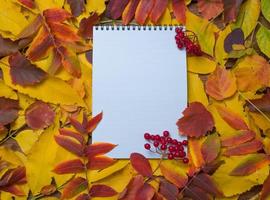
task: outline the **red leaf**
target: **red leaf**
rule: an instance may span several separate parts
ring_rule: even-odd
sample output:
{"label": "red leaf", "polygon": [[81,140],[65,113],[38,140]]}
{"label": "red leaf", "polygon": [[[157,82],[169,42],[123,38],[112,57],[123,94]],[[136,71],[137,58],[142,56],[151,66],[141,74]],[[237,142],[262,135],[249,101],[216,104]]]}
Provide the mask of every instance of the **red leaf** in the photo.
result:
{"label": "red leaf", "polygon": [[207,132],[212,130],[214,126],[214,122],[213,118],[211,114],[204,106],[204,105],[199,102],[194,102],[189,104],[188,108],[187,108],[183,111],[183,115],[185,115],[180,119],[178,120],[177,124],[180,134],[183,135],[193,137],[199,137],[205,135]]}
{"label": "red leaf", "polygon": [[249,141],[253,139],[254,139],[255,135],[256,135],[255,132],[254,132],[250,130],[242,130],[241,132],[240,130],[238,134],[238,132],[234,135],[230,137],[228,137],[222,140],[221,143],[223,147],[225,147],[236,146]]}
{"label": "red leaf", "polygon": [[75,200],[89,200],[90,198],[88,194],[82,193],[84,194],[80,194]]}
{"label": "red leaf", "polygon": [[263,187],[261,193],[260,200],[267,200],[269,198],[270,194],[270,173],[264,182]]}
{"label": "red leaf", "polygon": [[173,184],[172,184],[165,180],[161,180],[159,189],[159,193],[167,199],[165,200],[176,200],[178,195],[179,189]]}
{"label": "red leaf", "polygon": [[89,158],[88,157],[89,160],[87,164],[87,168],[91,170],[100,170],[108,167],[115,163],[115,160],[109,157],[105,156],[97,156]]}
{"label": "red leaf", "polygon": [[12,169],[7,170],[1,178],[0,181],[0,187],[6,187],[10,186],[14,184],[25,183],[26,174],[26,170],[25,167],[23,167],[19,166],[19,167]]}
{"label": "red leaf", "polygon": [[5,187],[0,187],[0,192],[1,190],[7,192],[8,192],[17,196],[25,196],[24,190],[23,192],[19,187],[18,187],[14,185],[10,185]]}
{"label": "red leaf", "polygon": [[263,167],[269,164],[270,162],[270,157],[264,154],[255,154],[253,155],[243,162],[241,163],[233,169],[230,173],[231,176],[246,176],[251,174],[257,171]]}
{"label": "red leaf", "polygon": [[43,129],[49,126],[54,122],[55,114],[52,108],[47,104],[41,101],[36,101],[27,108],[25,113],[26,121],[27,125],[33,129]]}
{"label": "red leaf", "polygon": [[18,51],[19,49],[19,47],[18,42],[14,41],[12,41],[12,40],[8,38],[3,38],[0,34],[0,57],[3,57],[9,55]]}
{"label": "red leaf", "polygon": [[239,10],[239,8],[243,0],[226,0],[226,4],[224,1],[224,21],[225,23],[229,23],[235,21],[237,16],[237,14]]}
{"label": "red leaf", "polygon": [[34,0],[17,0],[25,6],[32,9],[36,7],[35,6]]}
{"label": "red leaf", "polygon": [[84,165],[80,159],[73,159],[75,160],[71,160],[65,161],[57,165],[53,170],[53,172],[57,173],[58,174],[63,174],[78,173],[83,172],[85,169]]}
{"label": "red leaf", "polygon": [[135,199],[136,197],[137,191],[142,187],[144,183],[144,178],[140,175],[136,175],[138,176],[133,177],[129,182],[125,189],[120,193],[119,198],[119,199],[124,200],[137,200]]}
{"label": "red leaf", "polygon": [[263,147],[263,145],[261,141],[257,140],[253,140],[253,141],[248,142],[235,146],[227,148],[224,152],[223,155],[228,156],[236,156],[249,154],[254,153],[262,149]]}
{"label": "red leaf", "polygon": [[208,136],[207,137],[203,144],[202,145],[202,150],[201,148],[202,155],[206,163],[210,163],[216,159],[219,154],[221,146],[219,136],[217,134],[213,134]]}
{"label": "red leaf", "polygon": [[81,135],[77,133],[70,130],[64,129],[59,129],[59,131],[60,135],[67,136],[71,137],[75,139],[81,144],[85,143],[84,142],[84,137]]}
{"label": "red leaf", "polygon": [[84,18],[80,21],[78,34],[85,39],[91,39],[93,36],[93,26],[98,23],[99,19],[99,17],[95,12],[94,14],[88,17],[89,18]]}
{"label": "red leaf", "polygon": [[122,21],[123,25],[127,25],[134,17],[137,7],[140,1],[141,0],[130,0],[129,4],[126,7],[122,15]]}
{"label": "red leaf", "polygon": [[72,117],[70,117],[69,120],[72,126],[79,132],[83,134],[84,133],[86,133],[86,128],[77,120]]}
{"label": "red leaf", "polygon": [[109,18],[113,19],[117,19],[120,18],[125,8],[129,2],[129,0],[110,0],[108,5],[107,6],[106,16]]}
{"label": "red leaf", "polygon": [[95,129],[102,119],[103,115],[102,111],[101,113],[100,113],[88,121],[87,125],[87,129],[88,133],[92,133]]}
{"label": "red leaf", "polygon": [[72,17],[72,15],[64,9],[58,8],[50,8],[52,9],[48,9],[44,11],[43,10],[43,14],[45,17],[47,22],[62,22]]}
{"label": "red leaf", "polygon": [[97,184],[98,185],[93,185],[90,190],[89,192],[92,198],[93,197],[108,197],[115,196],[117,193],[114,189],[109,186],[105,185]]}
{"label": "red leaf", "polygon": [[78,156],[80,156],[80,157],[84,155],[84,146],[80,144],[77,143],[71,139],[67,137],[59,135],[55,135],[54,137],[56,142],[61,146],[72,153],[73,153]]}
{"label": "red leaf", "polygon": [[132,153],[130,156],[130,161],[133,168],[140,174],[147,177],[151,177],[153,174],[153,172],[149,161],[142,155],[138,153]]}
{"label": "red leaf", "polygon": [[212,1],[206,0],[198,0],[198,8],[201,13],[203,16],[204,17],[209,20],[210,19],[214,18],[220,14],[223,10],[223,1],[221,0],[216,0]]}
{"label": "red leaf", "polygon": [[109,152],[117,146],[118,145],[116,145],[109,143],[94,143],[89,145],[88,144],[86,151],[86,153],[88,157],[92,157],[98,155],[105,154]]}
{"label": "red leaf", "polygon": [[61,199],[68,199],[73,197],[81,192],[87,188],[88,184],[86,179],[81,177],[77,177],[73,179],[65,185],[61,196]]}
{"label": "red leaf", "polygon": [[3,97],[0,97],[0,126],[3,126],[8,124],[12,122],[18,117],[19,103],[17,100],[8,99]]}
{"label": "red leaf", "polygon": [[67,0],[67,3],[70,5],[71,11],[74,17],[78,17],[85,9],[84,0]]}
{"label": "red leaf", "polygon": [[10,73],[12,80],[12,81],[14,84],[18,84],[24,86],[33,85],[39,83],[45,79],[46,77],[46,72],[41,69],[30,63],[30,61],[25,58],[21,53],[17,52],[9,57],[9,63],[11,67],[10,69]]}
{"label": "red leaf", "polygon": [[135,13],[135,19],[138,24],[143,25],[145,22],[151,11],[154,5],[155,1],[156,0],[141,0],[139,4]]}
{"label": "red leaf", "polygon": [[248,127],[246,123],[242,120],[241,116],[224,107],[217,105],[216,107],[219,114],[222,118],[225,121],[233,128],[237,130],[248,130]]}
{"label": "red leaf", "polygon": [[152,186],[147,183],[144,183],[144,184],[137,192],[135,199],[138,200],[151,200],[155,194],[155,190]]}
{"label": "red leaf", "polygon": [[37,33],[42,24],[42,16],[39,14],[28,26],[23,29],[17,37],[20,38],[27,38],[32,36]]}
{"label": "red leaf", "polygon": [[153,8],[150,14],[150,18],[153,23],[156,24],[158,23],[158,21],[166,9],[167,8],[168,0],[155,0],[155,3]]}
{"label": "red leaf", "polygon": [[[261,97],[262,98],[255,99],[251,99],[248,101],[246,103],[248,107],[251,112],[258,112],[258,110],[257,110],[258,109],[263,112],[270,112],[270,93],[268,90],[268,92]],[[258,108],[256,109],[255,106]]]}
{"label": "red leaf", "polygon": [[172,0],[172,7],[174,15],[179,23],[184,24],[186,23],[186,9],[185,0]]}
{"label": "red leaf", "polygon": [[184,193],[186,197],[190,197],[190,199],[195,200],[211,200],[210,195],[205,192],[205,191],[200,188],[196,186],[192,186],[187,189],[183,191],[185,192]]}

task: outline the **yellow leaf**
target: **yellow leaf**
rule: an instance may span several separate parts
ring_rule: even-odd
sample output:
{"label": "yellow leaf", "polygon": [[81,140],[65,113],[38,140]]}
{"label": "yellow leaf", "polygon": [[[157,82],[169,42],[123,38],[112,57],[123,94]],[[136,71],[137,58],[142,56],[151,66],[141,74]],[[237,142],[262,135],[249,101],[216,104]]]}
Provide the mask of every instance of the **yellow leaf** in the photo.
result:
{"label": "yellow leaf", "polygon": [[1,159],[6,161],[14,165],[15,166],[23,165],[19,157],[10,149],[4,147],[0,147],[0,155]]}
{"label": "yellow leaf", "polygon": [[42,131],[24,130],[25,131],[21,131],[15,138],[15,139],[18,143],[22,150],[25,154],[28,154],[32,147],[38,139],[40,134],[42,133]]}
{"label": "yellow leaf", "polygon": [[3,97],[16,100],[18,99],[18,97],[16,93],[16,92],[13,91],[10,87],[6,86],[2,80],[0,80],[0,97]]}
{"label": "yellow leaf", "polygon": [[207,106],[208,104],[208,99],[204,90],[204,86],[201,80],[198,75],[190,72],[188,72],[188,102],[190,103],[196,101],[200,102],[204,105]]}
{"label": "yellow leaf", "polygon": [[205,163],[205,162],[202,155],[201,150],[201,146],[205,138],[200,138],[198,139],[194,138],[190,138],[189,140],[188,147],[189,151],[188,152],[190,158],[195,167],[198,168],[202,167]]}
{"label": "yellow leaf", "polygon": [[35,2],[37,5],[39,9],[40,10],[42,11],[46,9],[53,8],[62,8],[63,4],[64,4],[65,0],[45,0],[47,1],[41,0],[35,0]]}
{"label": "yellow leaf", "polygon": [[189,73],[190,72],[201,74],[208,74],[214,71],[216,67],[217,64],[213,61],[207,58],[202,56],[198,57],[199,56],[194,56],[192,57],[187,57],[188,69]]}
{"label": "yellow leaf", "polygon": [[[251,112],[249,112],[249,114],[254,121],[254,122],[259,128],[263,130],[263,132],[266,132],[270,130],[270,122],[263,116],[259,113]],[[265,114],[269,117],[267,118],[270,118],[270,115],[269,114]]]}
{"label": "yellow leaf", "polygon": [[228,197],[248,191],[250,188],[256,185],[262,184],[267,177],[269,172],[269,168],[270,167],[266,166],[247,176],[230,176],[229,174],[232,170],[233,169],[245,160],[255,155],[251,154],[250,155],[244,156],[240,156],[224,157],[221,159],[225,161],[225,164],[221,165],[217,170],[212,176],[215,181],[220,187],[219,187],[222,191],[226,197]]}
{"label": "yellow leaf", "polygon": [[187,10],[186,13],[186,27],[187,29],[192,31],[197,35],[202,51],[210,55],[213,55],[213,51],[215,43],[215,37],[214,33],[219,31],[217,30],[219,30],[216,25],[215,25],[207,20],[197,16],[191,12]]}
{"label": "yellow leaf", "polygon": [[57,78],[51,77],[46,78],[43,82],[34,86],[24,87],[23,87],[19,85],[15,85],[12,83],[8,67],[4,65],[1,65],[0,68],[1,68],[3,72],[4,80],[5,84],[14,89],[19,91],[21,93],[29,95],[30,97],[38,99],[43,101],[46,102],[57,104],[70,105],[76,104],[80,106],[85,106],[85,103],[83,101],[76,92],[72,89],[70,85],[61,80]]}
{"label": "yellow leaf", "polygon": [[87,0],[86,2],[86,6],[85,6],[87,14],[88,13],[95,12],[100,15],[101,14],[104,12],[106,7],[105,2],[104,0]]}
{"label": "yellow leaf", "polygon": [[166,8],[165,12],[164,12],[158,22],[159,25],[167,25],[171,24],[171,20],[172,22],[171,17],[171,16],[170,12],[168,8]]}
{"label": "yellow leaf", "polygon": [[231,33],[231,28],[232,27],[228,26],[226,28],[218,33],[218,36],[215,47],[215,58],[218,63],[223,66],[225,65],[225,58],[227,58],[228,54],[225,52],[224,47],[224,41],[228,34]]}

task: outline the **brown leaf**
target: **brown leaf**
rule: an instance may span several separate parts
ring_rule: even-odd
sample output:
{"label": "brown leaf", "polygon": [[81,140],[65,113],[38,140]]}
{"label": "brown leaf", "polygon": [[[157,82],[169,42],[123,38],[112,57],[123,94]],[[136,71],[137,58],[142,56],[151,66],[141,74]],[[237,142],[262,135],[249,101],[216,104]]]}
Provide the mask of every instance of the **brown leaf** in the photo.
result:
{"label": "brown leaf", "polygon": [[155,189],[150,185],[148,183],[144,183],[144,184],[137,192],[136,196],[136,200],[151,200],[153,197],[155,193]]}
{"label": "brown leaf", "polygon": [[68,137],[67,137],[60,135],[55,135],[54,137],[56,142],[61,146],[72,153],[73,153],[78,156],[82,157],[84,154],[84,146],[81,144],[76,143],[75,141]]}
{"label": "brown leaf", "polygon": [[226,3],[224,3],[224,22],[227,23],[234,22],[236,19],[239,9],[240,6],[243,0],[226,0]]}
{"label": "brown leaf", "polygon": [[93,36],[93,26],[98,23],[99,19],[99,18],[98,14],[94,13],[94,14],[88,17],[89,18],[84,18],[80,21],[78,34],[85,39],[91,39]]}
{"label": "brown leaf", "polygon": [[75,160],[70,160],[62,162],[56,166],[53,170],[53,172],[57,173],[58,174],[70,174],[83,172],[85,169],[84,165],[80,159],[73,159]]}
{"label": "brown leaf", "polygon": [[47,104],[41,101],[36,101],[27,108],[25,112],[25,116],[27,125],[33,129],[42,129],[46,128],[52,124],[53,124],[55,116],[55,113],[51,107]]}
{"label": "brown leaf", "polygon": [[78,197],[77,196],[75,200],[89,200],[90,198],[91,197],[87,194],[83,193],[84,194],[80,194]]}
{"label": "brown leaf", "polygon": [[108,5],[107,6],[106,16],[109,18],[113,19],[117,19],[120,18],[125,8],[129,2],[129,0],[110,0]]}
{"label": "brown leaf", "polygon": [[223,10],[223,1],[221,0],[216,0],[212,1],[206,0],[198,0],[198,5],[197,3],[198,9],[204,18],[209,19],[207,20],[214,18],[220,14]]}
{"label": "brown leaf", "polygon": [[9,57],[9,63],[11,67],[10,69],[10,73],[12,80],[12,81],[14,84],[18,84],[23,86],[27,86],[32,85],[39,83],[45,79],[46,77],[46,72],[41,69],[30,63],[30,61],[25,58],[21,53],[17,52]]}
{"label": "brown leaf", "polygon": [[216,108],[219,114],[222,118],[225,121],[233,128],[237,130],[247,130],[249,129],[247,125],[243,119],[242,120],[241,116],[227,108],[219,105],[217,105]]}
{"label": "brown leaf", "polygon": [[172,0],[172,7],[174,15],[179,23],[184,24],[186,23],[186,9],[185,0]]}
{"label": "brown leaf", "polygon": [[64,129],[59,129],[59,131],[60,135],[67,136],[71,137],[75,139],[81,144],[85,143],[84,142],[84,137],[78,133],[74,132],[70,130]]}
{"label": "brown leaf", "polygon": [[215,71],[211,74],[209,75],[205,85],[206,87],[206,93],[212,97],[217,100],[222,100],[226,98],[230,97],[235,94],[235,93],[237,89],[236,80],[233,74],[228,70],[227,70],[223,67],[217,66]]}
{"label": "brown leaf", "polygon": [[123,25],[126,25],[130,23],[134,17],[137,7],[140,1],[141,0],[130,0],[128,4],[123,12],[122,17],[122,21]]}
{"label": "brown leaf", "polygon": [[88,145],[86,149],[86,155],[89,157],[97,156],[98,155],[105,154],[109,152],[114,149],[117,145],[116,145],[109,143],[94,143],[89,145]]}
{"label": "brown leaf", "polygon": [[150,164],[150,163],[147,158],[145,158],[142,154],[136,153],[132,153],[130,156],[130,161],[133,168],[140,174],[147,177],[151,177],[153,173],[152,168]]}
{"label": "brown leaf", "polygon": [[87,129],[88,133],[92,133],[95,129],[102,119],[103,115],[103,112],[100,113],[88,121],[86,128],[87,126]]}
{"label": "brown leaf", "polygon": [[160,183],[159,192],[160,194],[166,198],[166,200],[176,200],[177,198],[177,197],[179,190],[174,184],[172,184],[169,182],[165,180],[161,179]]}
{"label": "brown leaf", "polygon": [[231,176],[244,176],[249,175],[264,167],[270,163],[270,157],[264,154],[255,154],[253,155],[243,162],[241,163],[233,169],[230,173]]}
{"label": "brown leaf", "polygon": [[92,186],[89,192],[91,197],[108,197],[115,196],[117,193],[114,189],[109,186],[105,185],[97,184]]}
{"label": "brown leaf", "polygon": [[263,147],[263,145],[261,141],[257,140],[253,140],[249,142],[248,142],[235,146],[227,148],[224,152],[223,155],[228,156],[236,156],[249,154],[254,153],[262,149]]}
{"label": "brown leaf", "polygon": [[179,132],[182,135],[193,137],[199,137],[205,135],[207,132],[212,130],[214,126],[214,122],[213,118],[211,114],[204,106],[204,105],[199,102],[193,102],[189,104],[189,105],[183,112],[184,116],[180,119],[178,120],[177,124]]}
{"label": "brown leaf", "polygon": [[184,195],[187,197],[189,197],[193,200],[211,200],[211,199],[210,195],[205,192],[205,191],[200,188],[196,186],[191,186],[193,187],[187,187],[189,188],[184,190]]}
{"label": "brown leaf", "polygon": [[244,45],[245,40],[244,42],[245,37],[244,39],[244,34],[241,28],[237,28],[235,29],[229,34],[227,36],[224,41],[224,48],[225,52],[230,53],[233,49],[233,45],[237,44]]}
{"label": "brown leaf", "polygon": [[17,196],[25,196],[25,195],[24,191],[17,186],[15,185],[8,185],[10,186],[2,187],[0,188],[0,192],[1,190],[7,192],[8,192]]}
{"label": "brown leaf", "polygon": [[254,131],[248,130],[243,130],[236,132],[235,135],[226,138],[221,140],[221,143],[223,147],[225,147],[236,146],[249,141],[253,139],[254,139],[255,135],[256,135]]}
{"label": "brown leaf", "polygon": [[18,110],[20,109],[18,100],[14,100],[5,98],[4,97],[0,97],[0,126],[3,126],[8,124],[14,121],[18,116]]}
{"label": "brown leaf", "polygon": [[70,6],[72,14],[74,17],[78,17],[85,9],[84,0],[67,0],[67,2]]}
{"label": "brown leaf", "polygon": [[[270,92],[268,92],[261,97],[262,98],[255,99],[251,99],[248,101],[246,101],[246,104],[251,112],[258,112],[258,109],[263,112],[270,112]],[[256,109],[255,107],[256,105]]]}
{"label": "brown leaf", "polygon": [[210,163],[215,160],[218,156],[220,151],[221,146],[219,136],[217,134],[208,135],[206,139],[202,145],[202,150],[201,148],[202,155],[206,163]]}
{"label": "brown leaf", "polygon": [[0,187],[5,187],[10,186],[14,184],[25,183],[26,177],[26,171],[25,167],[19,166],[19,167],[12,169],[7,170],[1,178],[0,181]]}
{"label": "brown leaf", "polygon": [[150,18],[153,23],[156,24],[158,23],[158,21],[167,8],[168,0],[155,0],[155,3],[152,10],[150,14]]}
{"label": "brown leaf", "polygon": [[270,194],[270,173],[264,182],[263,185],[263,187],[261,193],[260,200],[267,200],[269,198]]}
{"label": "brown leaf", "polygon": [[88,184],[86,179],[81,177],[77,177],[73,179],[65,185],[61,196],[61,199],[69,199],[75,196],[86,189],[88,185]]}
{"label": "brown leaf", "polygon": [[9,55],[18,51],[19,49],[18,42],[10,40],[9,38],[3,38],[0,34],[0,57],[3,57]]}
{"label": "brown leaf", "polygon": [[139,4],[135,13],[135,19],[138,24],[143,25],[145,22],[151,11],[154,5],[155,1],[156,0],[141,0]]}
{"label": "brown leaf", "polygon": [[108,167],[112,165],[117,161],[109,157],[105,156],[95,156],[93,157],[88,158],[87,168],[91,170],[100,170]]}
{"label": "brown leaf", "polygon": [[121,192],[119,196],[119,199],[124,200],[137,200],[135,199],[136,197],[137,191],[142,187],[144,183],[144,178],[140,175],[136,175],[138,176],[135,176],[130,180],[128,184],[124,190],[124,191]]}

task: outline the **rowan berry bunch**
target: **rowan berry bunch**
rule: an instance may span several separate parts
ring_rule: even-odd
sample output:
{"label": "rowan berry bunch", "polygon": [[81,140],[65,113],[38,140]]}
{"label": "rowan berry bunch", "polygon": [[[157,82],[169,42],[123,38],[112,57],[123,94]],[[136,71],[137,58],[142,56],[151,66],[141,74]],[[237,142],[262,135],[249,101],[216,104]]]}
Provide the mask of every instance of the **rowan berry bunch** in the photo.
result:
{"label": "rowan berry bunch", "polygon": [[166,157],[171,160],[174,159],[181,159],[184,163],[188,163],[189,161],[183,147],[187,146],[188,142],[189,141],[185,140],[180,141],[176,139],[171,138],[170,135],[169,131],[164,130],[162,135],[156,135],[148,133],[144,133],[144,138],[149,141],[144,146],[144,148],[153,152],[161,154],[164,157]]}
{"label": "rowan berry bunch", "polygon": [[197,56],[201,56],[202,54],[202,52],[200,46],[198,42],[197,36],[191,31],[184,31],[182,27],[175,29],[176,33],[175,39],[176,41],[177,46],[179,49],[183,49],[185,47],[188,54]]}

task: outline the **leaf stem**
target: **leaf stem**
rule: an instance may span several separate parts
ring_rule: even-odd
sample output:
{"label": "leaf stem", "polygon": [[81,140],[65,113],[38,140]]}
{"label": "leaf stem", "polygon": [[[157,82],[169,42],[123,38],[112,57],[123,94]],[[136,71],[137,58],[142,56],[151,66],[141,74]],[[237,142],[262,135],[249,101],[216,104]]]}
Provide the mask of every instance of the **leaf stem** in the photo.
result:
{"label": "leaf stem", "polygon": [[25,123],[24,125],[20,127],[20,128],[9,134],[4,138],[0,141],[0,147],[2,145],[7,141],[14,136],[19,132],[26,128],[27,126]]}

